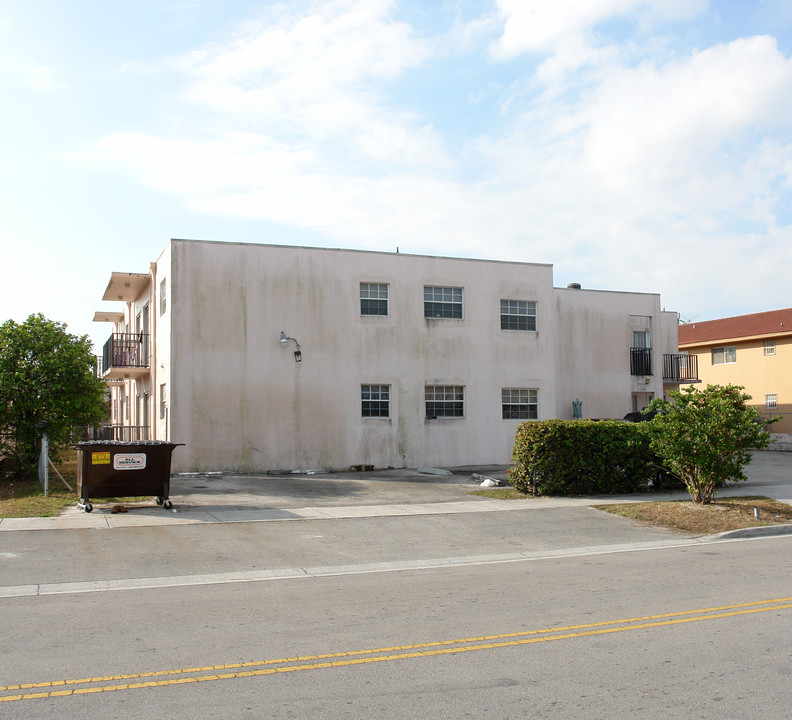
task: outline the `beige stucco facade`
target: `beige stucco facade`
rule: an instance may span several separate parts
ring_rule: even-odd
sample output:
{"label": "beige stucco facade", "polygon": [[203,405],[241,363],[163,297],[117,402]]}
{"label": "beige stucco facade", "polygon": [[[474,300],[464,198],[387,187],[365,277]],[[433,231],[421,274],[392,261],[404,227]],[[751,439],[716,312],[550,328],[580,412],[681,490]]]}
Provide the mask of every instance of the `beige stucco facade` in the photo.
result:
{"label": "beige stucco facade", "polygon": [[779,421],[767,427],[772,433],[788,435],[792,432],[792,328],[788,322],[785,330],[783,323],[771,333],[750,334],[750,325],[747,319],[742,326],[746,328],[746,334],[720,333],[721,337],[685,342],[680,341],[680,350],[697,356],[700,380],[707,385],[723,385],[730,384],[742,386],[752,398],[750,405],[758,410],[763,418],[779,417]]}
{"label": "beige stucco facade", "polygon": [[[140,427],[141,436],[186,444],[173,458],[176,471],[336,469],[359,465],[381,467],[450,466],[508,463],[515,429],[525,417],[513,417],[515,407],[540,419],[572,416],[573,401],[581,400],[583,417],[620,417],[663,393],[662,354],[676,352],[676,314],[661,312],[659,295],[553,288],[551,265],[311,248],[172,240],[149,270],[147,283],[130,288],[121,322],[116,316],[113,351],[105,351],[105,375],[113,385],[114,424]],[[649,333],[654,373],[635,376],[630,371],[630,347],[635,329]],[[149,358],[134,369],[117,350],[124,340],[143,341],[136,323],[147,305]],[[384,294],[376,315],[362,312],[362,287]],[[504,326],[502,300],[522,314],[519,327]],[[436,288],[432,312],[456,317],[427,317],[426,288]],[[109,287],[104,299],[116,300]]]}

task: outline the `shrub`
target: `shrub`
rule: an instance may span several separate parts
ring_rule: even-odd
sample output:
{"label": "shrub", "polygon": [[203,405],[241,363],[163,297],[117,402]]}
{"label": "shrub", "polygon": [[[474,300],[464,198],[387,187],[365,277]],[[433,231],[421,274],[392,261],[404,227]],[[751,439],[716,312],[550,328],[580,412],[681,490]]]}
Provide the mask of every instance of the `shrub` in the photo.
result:
{"label": "shrub", "polygon": [[650,482],[656,483],[662,478],[654,455],[650,448],[648,435],[644,427],[647,423],[629,423],[617,421],[559,420],[522,423],[517,430],[512,458],[514,464],[509,473],[512,486],[520,492],[555,495],[622,494],[635,492]]}
{"label": "shrub", "polygon": [[725,482],[746,480],[742,468],[751,461],[750,449],[761,449],[769,445],[770,435],[762,426],[766,423],[755,409],[747,406],[750,396],[744,393],[742,387],[730,385],[723,386],[714,385],[698,390],[690,386],[682,391],[669,391],[670,401],[655,399],[648,408],[658,414],[648,425],[653,449],[672,472],[684,481],[692,500],[697,503],[709,504]]}

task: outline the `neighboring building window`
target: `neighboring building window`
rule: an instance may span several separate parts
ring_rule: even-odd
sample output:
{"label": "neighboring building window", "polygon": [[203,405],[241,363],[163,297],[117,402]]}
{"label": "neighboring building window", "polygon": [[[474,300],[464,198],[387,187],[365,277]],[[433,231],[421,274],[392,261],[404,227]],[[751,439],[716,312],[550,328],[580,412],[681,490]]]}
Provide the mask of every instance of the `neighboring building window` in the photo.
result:
{"label": "neighboring building window", "polygon": [[453,417],[464,417],[464,388],[461,386],[425,386],[425,394],[426,418]]}
{"label": "neighboring building window", "polygon": [[424,316],[427,318],[453,318],[460,319],[463,317],[462,310],[462,301],[463,299],[462,288],[424,286]]}
{"label": "neighboring building window", "polygon": [[159,291],[160,289],[160,315],[164,314],[166,310],[166,279],[163,279],[160,284]]}
{"label": "neighboring building window", "polygon": [[774,394],[765,394],[765,409],[777,409],[777,394],[773,393]]}
{"label": "neighboring building window", "polygon": [[713,348],[712,353],[712,364],[723,364],[736,363],[736,346],[726,346],[728,347]]}
{"label": "neighboring building window", "polygon": [[390,385],[361,385],[362,417],[389,417],[389,401]]}
{"label": "neighboring building window", "polygon": [[517,300],[507,300],[501,299],[500,306],[501,330],[536,331],[536,302],[523,301]]}
{"label": "neighboring building window", "polygon": [[167,397],[166,388],[166,384],[160,384],[159,413],[160,419],[164,419],[166,414]]}
{"label": "neighboring building window", "polygon": [[538,389],[512,388],[504,388],[502,391],[502,419],[538,420]]}
{"label": "neighboring building window", "polygon": [[775,340],[766,340],[764,343],[764,355],[767,356],[775,355]]}
{"label": "neighboring building window", "polygon": [[388,294],[389,288],[387,284],[371,283],[360,283],[360,314],[365,315],[388,316]]}
{"label": "neighboring building window", "polygon": [[651,349],[651,336],[649,331],[633,331],[633,347],[643,349]]}

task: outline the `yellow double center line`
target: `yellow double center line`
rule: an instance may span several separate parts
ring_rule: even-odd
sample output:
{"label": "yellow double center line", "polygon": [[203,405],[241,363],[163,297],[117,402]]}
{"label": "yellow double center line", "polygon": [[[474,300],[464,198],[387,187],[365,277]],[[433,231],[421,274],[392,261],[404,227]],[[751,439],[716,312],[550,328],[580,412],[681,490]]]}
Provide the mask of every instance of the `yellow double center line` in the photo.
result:
{"label": "yellow double center line", "polygon": [[155,671],[131,674],[0,686],[0,702],[8,702],[177,685],[252,677],[283,673],[340,667],[485,650],[637,630],[783,610],[792,608],[792,597],[761,601],[585,624],[415,644],[240,663]]}

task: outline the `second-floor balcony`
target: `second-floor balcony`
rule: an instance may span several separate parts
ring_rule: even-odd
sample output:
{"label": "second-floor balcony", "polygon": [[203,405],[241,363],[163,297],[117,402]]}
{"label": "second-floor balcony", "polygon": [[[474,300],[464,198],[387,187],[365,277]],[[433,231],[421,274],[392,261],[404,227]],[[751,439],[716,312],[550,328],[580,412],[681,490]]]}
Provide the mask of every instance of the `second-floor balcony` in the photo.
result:
{"label": "second-floor balcony", "polygon": [[648,376],[652,376],[651,348],[630,347],[630,371],[631,375],[636,376],[641,375]]}
{"label": "second-floor balcony", "polygon": [[663,381],[673,383],[696,383],[700,382],[698,377],[697,356],[683,353],[677,354],[663,354]]}
{"label": "second-floor balcony", "polygon": [[148,373],[150,364],[149,343],[149,335],[144,333],[113,333],[104,346],[101,365],[103,370],[103,378],[114,379],[130,377],[140,377]]}

